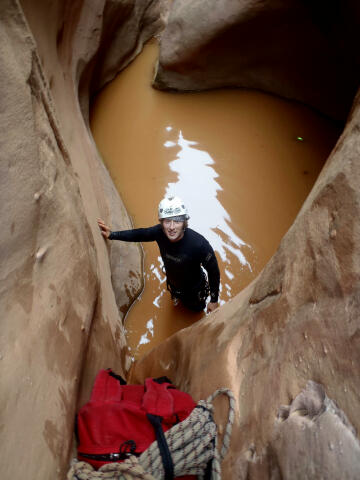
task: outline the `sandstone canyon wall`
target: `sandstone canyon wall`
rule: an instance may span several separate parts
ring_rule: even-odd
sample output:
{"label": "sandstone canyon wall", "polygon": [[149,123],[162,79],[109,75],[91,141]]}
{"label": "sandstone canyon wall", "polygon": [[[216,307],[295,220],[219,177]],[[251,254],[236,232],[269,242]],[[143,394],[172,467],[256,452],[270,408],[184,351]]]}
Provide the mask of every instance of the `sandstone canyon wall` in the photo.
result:
{"label": "sandstone canyon wall", "polygon": [[[1,216],[4,227],[1,239],[1,400],[2,422],[1,451],[1,478],[65,478],[73,435],[74,416],[79,392],[88,392],[96,370],[112,365],[122,372],[125,342],[121,324],[122,313],[142,285],[140,251],[136,245],[113,245],[110,254],[123,259],[121,268],[114,268],[112,277],[116,298],[112,288],[109,254],[97,227],[96,218],[101,216],[116,227],[129,227],[130,223],[120,199],[100,159],[79,106],[88,104],[91,70],[98,68],[97,58],[110,48],[107,32],[126,37],[127,42],[117,46],[117,69],[128,63],[145,41],[157,31],[159,22],[158,2],[24,1],[21,6],[16,0],[4,0],[0,21],[1,83],[0,108],[1,137]],[[104,80],[114,65],[109,61],[102,65]]]}
{"label": "sandstone canyon wall", "polygon": [[[124,338],[121,323],[123,312],[141,286],[141,262],[138,247],[117,243],[109,252],[97,229],[96,217],[101,216],[118,228],[131,224],[96,150],[86,123],[90,96],[136,55],[143,42],[159,30],[166,5],[157,1],[64,1],[4,0],[0,19],[1,85],[0,107],[1,141],[0,212],[3,223],[1,251],[1,342],[2,478],[63,478],[69,461],[75,408],[86,397],[97,370],[110,365],[121,374],[124,364]],[[360,110],[357,98],[344,132],[308,199],[278,250],[257,280],[221,309],[188,330],[176,334],[136,365],[131,378],[140,382],[146,375],[165,374],[197,398],[203,398],[220,386],[230,386],[237,397],[238,411],[230,452],[224,463],[224,478],[354,478],[359,478],[359,443],[357,438],[359,401],[359,238],[360,178],[359,153]],[[324,25],[320,10],[311,10],[309,2],[282,1],[270,2],[218,1],[209,8],[209,2],[176,0],[162,39],[157,85],[163,88],[190,89],[237,85],[255,87],[300,100],[333,117],[344,119],[358,83],[358,62],[352,42],[354,25],[358,25],[356,2],[330,2],[334,22]],[[294,45],[300,36],[303,40],[302,62],[293,63],[290,46],[283,57],[283,45]],[[344,52],[344,60],[339,69],[330,57],[329,48],[335,44],[338,60]],[[227,405],[219,405],[218,419],[221,424]],[[343,16],[335,15],[341,5]],[[339,31],[344,33],[338,46]]]}

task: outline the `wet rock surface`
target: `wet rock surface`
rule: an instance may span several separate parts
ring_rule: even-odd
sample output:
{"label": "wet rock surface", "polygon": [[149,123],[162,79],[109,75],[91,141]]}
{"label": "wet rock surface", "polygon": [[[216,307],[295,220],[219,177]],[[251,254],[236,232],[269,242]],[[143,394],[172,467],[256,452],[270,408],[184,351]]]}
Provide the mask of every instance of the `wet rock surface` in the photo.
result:
{"label": "wet rock surface", "polygon": [[[109,261],[109,253],[95,223],[98,215],[120,228],[130,225],[122,204],[98,156],[81,113],[87,114],[88,97],[103,83],[93,77],[95,71],[106,82],[115,70],[122,68],[158,28],[157,2],[46,2],[22,1],[25,17],[17,1],[4,0],[0,22],[1,82],[0,108],[1,142],[1,215],[3,226],[1,241],[1,301],[2,335],[1,342],[2,478],[64,478],[70,454],[76,402],[84,403],[98,368],[111,366],[121,374],[125,343],[118,308],[127,307],[135,290],[140,288],[141,260],[137,247],[118,244],[111,258],[126,258],[120,274]],[[297,218],[264,271],[249,287],[208,318],[176,334],[134,366],[130,381],[141,381],[148,375],[166,375],[196,399],[205,398],[218,387],[230,387],[237,397],[238,409],[230,452],[223,465],[224,478],[318,478],[322,466],[326,466],[327,478],[358,478],[358,441],[353,432],[359,431],[359,354],[360,264],[359,253],[360,111],[357,97],[343,134]],[[245,84],[305,101],[336,118],[343,118],[355,87],[354,82],[338,83],[340,93],[335,99],[333,82],[326,82],[311,62],[293,71],[280,67],[272,85],[268,69],[248,52],[248,58],[262,68],[247,68]],[[222,72],[212,84],[202,69],[204,86],[219,86],[226,73],[219,60],[222,50],[212,56],[196,56],[204,44],[190,36],[193,54],[177,52],[177,71],[186,73],[192,63],[199,83],[201,69],[194,59],[203,58],[215,69],[221,67]],[[168,27],[174,28],[184,6],[189,8],[177,28],[185,24],[202,2],[178,2]],[[168,32],[163,37],[163,50],[159,75],[165,85],[164,70],[175,64]],[[255,8],[247,15],[248,27],[254,34],[272,19]],[[226,9],[217,4],[210,16],[237,20],[237,2],[229,2]],[[324,86],[325,95],[310,97],[303,70]],[[115,34],[125,51],[117,50],[101,64],[101,58]],[[271,66],[282,58],[277,49],[266,53]],[[226,412],[226,404],[218,405],[217,416],[219,426]],[[291,28],[281,33],[281,45],[293,37]],[[298,398],[309,380],[321,384],[323,389],[311,386]],[[204,38],[203,21],[197,23],[197,38]],[[296,83],[290,91],[279,90],[279,85]],[[108,23],[122,10],[114,26]],[[349,32],[356,19],[355,14],[349,22]],[[132,35],[136,28],[145,34]],[[323,70],[329,72],[330,61]]]}

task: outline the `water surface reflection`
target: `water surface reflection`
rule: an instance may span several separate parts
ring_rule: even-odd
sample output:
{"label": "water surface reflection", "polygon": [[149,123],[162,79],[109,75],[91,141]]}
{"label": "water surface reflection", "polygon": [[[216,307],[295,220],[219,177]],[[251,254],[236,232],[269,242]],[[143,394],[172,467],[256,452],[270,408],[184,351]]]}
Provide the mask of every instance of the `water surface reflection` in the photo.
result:
{"label": "water surface reflection", "polygon": [[[177,150],[176,159],[169,162],[170,169],[177,174],[177,180],[168,184],[166,188],[166,195],[177,195],[186,200],[191,218],[191,223],[197,231],[205,236],[220,257],[221,261],[225,265],[224,271],[229,283],[222,284],[226,289],[227,298],[232,296],[231,283],[235,276],[235,271],[239,272],[239,266],[245,267],[252,271],[251,265],[244,252],[244,247],[251,248],[233,231],[230,215],[219,200],[218,193],[222,188],[218,181],[219,175],[216,170],[216,163],[209,153],[197,147],[198,142],[185,139],[180,129],[176,142],[169,140],[164,143],[165,147]],[[165,129],[171,133],[173,128],[169,126]]]}

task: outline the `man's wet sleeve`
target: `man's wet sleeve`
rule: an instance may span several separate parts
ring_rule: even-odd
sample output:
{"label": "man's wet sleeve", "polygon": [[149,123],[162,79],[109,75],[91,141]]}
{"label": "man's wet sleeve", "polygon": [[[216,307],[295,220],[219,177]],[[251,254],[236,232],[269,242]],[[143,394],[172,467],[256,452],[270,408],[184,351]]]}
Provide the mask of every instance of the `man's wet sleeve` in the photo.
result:
{"label": "man's wet sleeve", "polygon": [[129,242],[147,242],[154,241],[158,238],[159,230],[158,225],[154,225],[156,226],[146,228],[142,228],[127,230],[111,232],[110,236],[107,238],[110,240],[119,240]]}
{"label": "man's wet sleeve", "polygon": [[202,263],[208,274],[208,276],[210,291],[211,302],[217,303],[218,299],[220,280],[220,273],[216,256],[210,244],[208,244],[205,257]]}

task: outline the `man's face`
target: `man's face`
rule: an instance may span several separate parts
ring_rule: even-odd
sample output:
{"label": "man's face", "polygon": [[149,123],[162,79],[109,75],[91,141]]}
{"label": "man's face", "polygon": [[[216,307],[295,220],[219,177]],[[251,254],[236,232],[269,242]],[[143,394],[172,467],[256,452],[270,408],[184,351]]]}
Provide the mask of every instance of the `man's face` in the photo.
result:
{"label": "man's face", "polygon": [[162,220],[162,224],[163,230],[168,239],[172,242],[174,242],[178,241],[183,237],[184,233],[184,221],[176,221],[174,220],[170,217]]}

